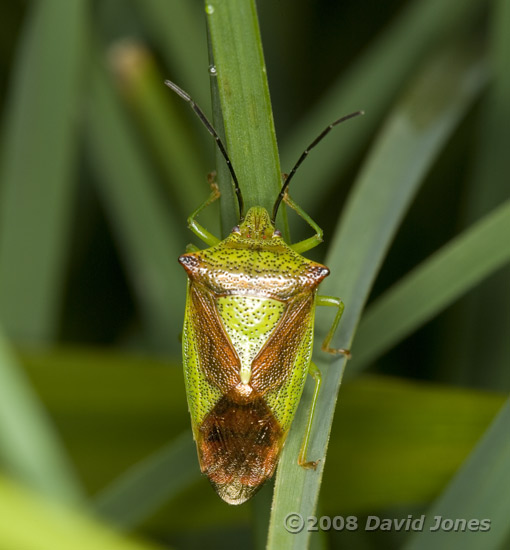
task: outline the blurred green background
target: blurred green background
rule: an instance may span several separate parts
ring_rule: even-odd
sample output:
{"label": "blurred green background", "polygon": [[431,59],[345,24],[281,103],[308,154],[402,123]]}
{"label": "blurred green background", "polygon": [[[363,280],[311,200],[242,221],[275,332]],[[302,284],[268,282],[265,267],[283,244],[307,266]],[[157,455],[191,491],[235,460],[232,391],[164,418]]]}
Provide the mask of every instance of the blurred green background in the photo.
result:
{"label": "blurred green background", "polygon": [[[215,144],[188,107],[162,84],[165,77],[177,82],[210,114],[210,79],[204,6],[200,0],[6,0],[1,6],[0,297],[0,548],[148,548],[152,544],[181,548],[257,548],[265,546],[271,486],[240,509],[223,504],[200,475],[190,430],[181,369],[180,346],[186,279],[176,260],[188,242],[198,243],[186,227],[186,217],[208,196],[207,173],[214,169]],[[365,109],[365,118],[343,125],[311,154],[293,183],[292,197],[325,229],[325,244],[309,255],[323,262],[330,242],[342,234],[342,214],[356,212],[357,228],[349,246],[355,251],[364,247],[378,207],[390,193],[395,171],[414,184],[413,191],[396,190],[388,208],[388,244],[375,249],[365,296],[342,296],[348,313],[350,301],[368,302],[352,345],[353,354],[339,398],[317,514],[346,516],[417,517],[436,505],[461,518],[468,500],[470,517],[494,519],[490,533],[456,535],[441,547],[504,548],[509,536],[510,494],[509,406],[493,422],[510,388],[510,204],[510,6],[506,0],[259,1],[257,5],[282,167],[287,172],[308,143],[331,121],[353,110]],[[358,530],[312,534],[312,547],[384,548],[437,546],[435,539],[407,539],[409,533]],[[349,201],[368,179],[380,191],[357,210],[349,210]],[[200,217],[203,224],[219,235],[219,208],[213,206]],[[293,240],[305,237],[309,228],[291,218]],[[137,539],[116,538],[103,523],[134,533]],[[352,260],[347,253],[335,260],[339,266]],[[81,539],[68,538],[70,525]]]}

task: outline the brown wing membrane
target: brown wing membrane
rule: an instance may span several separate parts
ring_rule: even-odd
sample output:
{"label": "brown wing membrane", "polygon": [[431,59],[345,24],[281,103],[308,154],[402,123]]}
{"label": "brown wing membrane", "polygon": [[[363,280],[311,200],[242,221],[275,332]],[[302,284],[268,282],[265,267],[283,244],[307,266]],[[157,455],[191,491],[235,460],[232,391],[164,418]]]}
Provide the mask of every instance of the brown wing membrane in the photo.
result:
{"label": "brown wing membrane", "polygon": [[213,295],[205,288],[193,283],[190,288],[191,298],[193,306],[191,317],[202,370],[211,384],[219,389],[224,394],[241,382],[239,374],[240,368],[240,361],[223,326],[217,310]]}
{"label": "brown wing membrane", "polygon": [[261,396],[270,390],[279,386],[287,379],[293,369],[298,349],[309,326],[309,322],[314,298],[313,294],[307,293],[296,297],[288,306],[270,337],[252,362],[252,372],[250,384]]}
{"label": "brown wing membrane", "polygon": [[239,504],[250,498],[273,473],[281,450],[283,434],[278,423],[263,399],[255,394],[244,401],[239,399],[234,389],[230,394],[222,397],[200,427],[197,443],[201,468],[209,478],[219,495],[226,501],[232,504]]}

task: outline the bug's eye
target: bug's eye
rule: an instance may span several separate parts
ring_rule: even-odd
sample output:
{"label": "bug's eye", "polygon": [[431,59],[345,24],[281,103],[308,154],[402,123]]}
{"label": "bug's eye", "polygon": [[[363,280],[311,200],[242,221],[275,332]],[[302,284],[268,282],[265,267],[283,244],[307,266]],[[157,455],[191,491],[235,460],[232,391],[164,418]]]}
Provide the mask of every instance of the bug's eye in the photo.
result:
{"label": "bug's eye", "polygon": [[232,233],[240,234],[240,229],[239,225],[235,225],[237,226],[234,226],[231,232]]}
{"label": "bug's eye", "polygon": [[273,238],[276,237],[281,237],[282,235],[281,231],[277,229],[276,229],[273,234],[272,236]]}

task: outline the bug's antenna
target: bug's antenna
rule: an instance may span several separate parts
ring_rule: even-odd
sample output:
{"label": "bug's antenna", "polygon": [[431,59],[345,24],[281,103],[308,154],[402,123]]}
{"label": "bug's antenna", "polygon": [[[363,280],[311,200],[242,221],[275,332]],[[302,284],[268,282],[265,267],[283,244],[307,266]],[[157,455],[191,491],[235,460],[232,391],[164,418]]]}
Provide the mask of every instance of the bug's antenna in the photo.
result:
{"label": "bug's antenna", "polygon": [[304,151],[286,178],[281,190],[274,204],[272,216],[272,224],[274,225],[276,220],[276,216],[280,205],[287,191],[290,182],[292,178],[301,164],[313,148],[337,125],[354,117],[364,114],[364,111],[358,111],[342,117],[338,119],[325,128]]}
{"label": "bug's antenna", "polygon": [[244,220],[244,203],[237,177],[224,145],[218,134],[201,109],[187,93],[174,83],[167,79],[164,83],[184,100],[189,103],[192,108],[206,128],[213,137],[225,160],[232,177],[239,207],[240,221]]}

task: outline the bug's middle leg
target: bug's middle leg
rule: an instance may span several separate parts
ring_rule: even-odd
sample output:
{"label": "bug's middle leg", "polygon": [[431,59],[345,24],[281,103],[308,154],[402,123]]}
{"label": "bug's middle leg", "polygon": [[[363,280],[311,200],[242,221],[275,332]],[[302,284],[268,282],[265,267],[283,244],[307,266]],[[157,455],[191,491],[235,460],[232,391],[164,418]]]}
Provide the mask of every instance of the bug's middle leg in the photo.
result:
{"label": "bug's middle leg", "polygon": [[349,358],[352,356],[348,349],[340,348],[334,348],[330,347],[331,341],[336,331],[344,310],[344,304],[339,298],[330,296],[318,295],[316,299],[316,305],[321,306],[333,306],[338,308],[332,324],[321,347],[322,350],[328,353],[335,354],[341,354]]}

